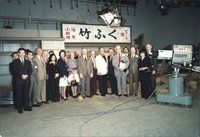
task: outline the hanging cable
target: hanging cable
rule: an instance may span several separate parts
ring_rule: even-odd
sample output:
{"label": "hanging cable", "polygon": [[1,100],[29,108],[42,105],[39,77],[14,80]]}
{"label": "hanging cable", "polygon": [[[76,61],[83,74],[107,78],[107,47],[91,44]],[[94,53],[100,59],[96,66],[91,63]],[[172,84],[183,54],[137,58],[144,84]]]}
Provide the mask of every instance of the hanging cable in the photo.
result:
{"label": "hanging cable", "polygon": [[129,9],[127,5],[127,15],[131,14],[129,13]]}
{"label": "hanging cable", "polygon": [[70,9],[73,10],[73,0],[71,0],[71,5]]}
{"label": "hanging cable", "polygon": [[33,4],[36,5],[36,0],[33,0]]}
{"label": "hanging cable", "polygon": [[76,6],[78,9],[78,0],[76,0]]}
{"label": "hanging cable", "polygon": [[26,21],[24,19],[24,28],[26,31]]}
{"label": "hanging cable", "polygon": [[87,12],[90,12],[89,5],[89,0],[87,0]]}
{"label": "hanging cable", "polygon": [[29,9],[28,14],[28,19],[30,25],[31,23],[31,6],[30,8],[31,4],[30,6],[30,0],[28,2],[28,11]]}
{"label": "hanging cable", "polygon": [[62,0],[59,0],[60,8],[61,10],[62,8]]}
{"label": "hanging cable", "polygon": [[53,0],[50,0],[50,8],[53,8]]}
{"label": "hanging cable", "polygon": [[98,12],[98,1],[96,0],[96,12]]}

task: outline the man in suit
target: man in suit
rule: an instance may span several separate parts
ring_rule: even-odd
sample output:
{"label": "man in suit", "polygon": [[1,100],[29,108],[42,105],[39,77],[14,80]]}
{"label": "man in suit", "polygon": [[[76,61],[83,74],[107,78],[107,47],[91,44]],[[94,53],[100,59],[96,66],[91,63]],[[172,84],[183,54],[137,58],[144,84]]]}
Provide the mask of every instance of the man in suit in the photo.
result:
{"label": "man in suit", "polygon": [[[48,74],[46,74],[46,102],[47,104],[49,100],[51,100],[52,93],[51,92],[49,80]],[[46,67],[47,65],[47,64],[49,57],[49,52],[47,50],[43,50],[42,57],[44,60]]]}
{"label": "man in suit", "polygon": [[43,58],[42,57],[42,52],[43,52],[41,48],[37,48],[35,51],[36,54],[33,60],[37,63],[38,73],[38,91],[37,102],[41,105],[42,103],[46,103],[46,64]]}
{"label": "man in suit", "polygon": [[110,48],[108,52],[109,52],[108,61],[108,79],[110,83],[111,87],[111,94],[113,94],[117,95],[118,94],[117,87],[117,81],[116,77],[114,73],[114,68],[112,62],[114,55],[114,49],[112,48]]}
{"label": "man in suit", "polygon": [[17,96],[15,82],[16,84],[15,80],[14,69],[13,64],[14,60],[18,59],[18,52],[13,52],[11,55],[13,59],[13,61],[9,63],[9,69],[12,76],[12,82],[13,96],[13,100],[15,109],[17,109]]}
{"label": "man in suit", "polygon": [[146,56],[150,59],[151,67],[151,88],[152,86],[151,92],[153,92],[155,90],[156,86],[156,79],[157,65],[157,60],[158,52],[154,49],[153,49],[152,45],[148,43],[145,47],[146,49],[146,53],[145,51]]}
{"label": "man in suit", "polygon": [[[75,52],[75,58],[77,61],[78,63],[80,59],[82,54],[81,51],[82,50],[77,49]],[[77,90],[79,96],[81,92],[81,85],[79,84]],[[78,70],[78,74],[80,74],[79,69]]]}
{"label": "man in suit", "polygon": [[90,85],[91,95],[98,95],[97,90],[97,75],[96,60],[96,53],[93,49],[90,53],[92,61],[93,71],[93,76],[90,80]]}
{"label": "man in suit", "polygon": [[29,107],[29,94],[30,78],[32,71],[32,69],[30,61],[29,61],[24,58],[25,56],[25,49],[23,48],[19,48],[18,51],[19,58],[15,60],[14,61],[13,63],[16,86],[17,98],[17,108],[19,113],[23,113],[23,108],[26,111],[32,111],[32,108]]}
{"label": "man in suit", "polygon": [[123,96],[128,97],[128,95],[126,87],[126,79],[127,75],[129,72],[128,68],[129,64],[129,60],[127,56],[121,52],[123,51],[122,50],[120,45],[117,45],[115,48],[115,49],[117,53],[113,58],[113,62],[111,63],[113,63],[115,75],[117,79],[118,92],[118,96],[120,96],[125,95]]}
{"label": "man in suit", "polygon": [[131,54],[128,56],[130,61],[129,70],[129,95],[131,95],[135,94],[137,97],[138,93],[138,86],[139,88],[138,81],[139,74],[138,71],[138,66],[137,68],[138,64],[138,60],[139,56],[137,55],[136,54],[136,49],[135,47],[131,47]]}
{"label": "man in suit", "polygon": [[107,96],[105,95],[107,92],[107,81],[108,65],[108,61],[106,55],[105,57],[105,52],[104,48],[100,48],[99,51],[99,55],[97,55],[96,60],[96,64],[97,72],[99,83],[99,90],[101,94],[101,96]]}
{"label": "man in suit", "polygon": [[93,77],[93,69],[92,62],[91,58],[87,55],[87,49],[83,48],[82,51],[82,55],[79,60],[78,63],[78,69],[80,74],[81,84],[81,92],[82,92],[81,94],[83,97],[88,96],[86,97],[91,97],[90,88],[90,78]]}
{"label": "man in suit", "polygon": [[37,103],[38,89],[38,70],[37,63],[33,60],[34,54],[32,51],[28,51],[27,53],[27,57],[28,59],[31,63],[32,68],[31,79],[30,87],[29,92],[29,100],[30,98],[29,102],[30,101],[29,103],[30,107],[35,106],[33,107],[38,107],[41,105]]}

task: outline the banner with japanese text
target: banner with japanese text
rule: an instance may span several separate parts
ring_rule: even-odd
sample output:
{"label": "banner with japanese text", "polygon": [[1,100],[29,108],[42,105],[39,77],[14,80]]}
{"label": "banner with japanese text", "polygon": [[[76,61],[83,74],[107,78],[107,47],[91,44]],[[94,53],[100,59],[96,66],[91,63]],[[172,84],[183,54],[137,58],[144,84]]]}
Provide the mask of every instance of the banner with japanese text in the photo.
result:
{"label": "banner with japanese text", "polygon": [[62,24],[62,35],[66,43],[131,43],[131,28],[129,27],[114,27],[95,25],[76,24]]}

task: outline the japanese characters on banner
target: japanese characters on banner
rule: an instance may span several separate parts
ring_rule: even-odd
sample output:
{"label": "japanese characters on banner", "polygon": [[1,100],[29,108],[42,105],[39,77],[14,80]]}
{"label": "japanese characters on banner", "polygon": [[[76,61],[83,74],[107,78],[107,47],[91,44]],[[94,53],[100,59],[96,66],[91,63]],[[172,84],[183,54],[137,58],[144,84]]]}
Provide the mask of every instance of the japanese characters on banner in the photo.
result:
{"label": "japanese characters on banner", "polygon": [[62,24],[62,35],[65,40],[65,42],[72,43],[131,43],[131,31],[130,27],[111,27],[107,26],[91,25],[73,24]]}

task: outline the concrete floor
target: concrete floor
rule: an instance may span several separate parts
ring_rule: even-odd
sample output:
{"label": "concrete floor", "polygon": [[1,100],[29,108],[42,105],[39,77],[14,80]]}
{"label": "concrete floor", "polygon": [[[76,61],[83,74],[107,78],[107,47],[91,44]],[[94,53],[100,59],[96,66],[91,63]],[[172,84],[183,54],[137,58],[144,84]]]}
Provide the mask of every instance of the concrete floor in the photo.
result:
{"label": "concrete floor", "polygon": [[119,137],[125,136],[134,137],[198,137],[199,133],[199,106],[198,91],[194,92],[193,104],[192,108],[182,108],[184,107],[156,103],[154,98],[151,99],[141,107],[136,107],[144,102],[146,100],[135,97],[127,97],[129,98],[122,97],[120,98],[113,95],[105,96],[107,97],[95,96],[90,99],[88,98],[81,103],[70,97],[68,101],[63,101],[56,103],[45,104],[39,108],[34,108],[34,111],[30,112],[24,112],[23,114],[19,114],[12,106],[6,107],[0,107],[0,134],[3,137],[60,137],[79,136],[77,137],[85,136],[96,137],[94,136],[102,137],[100,136]]}

